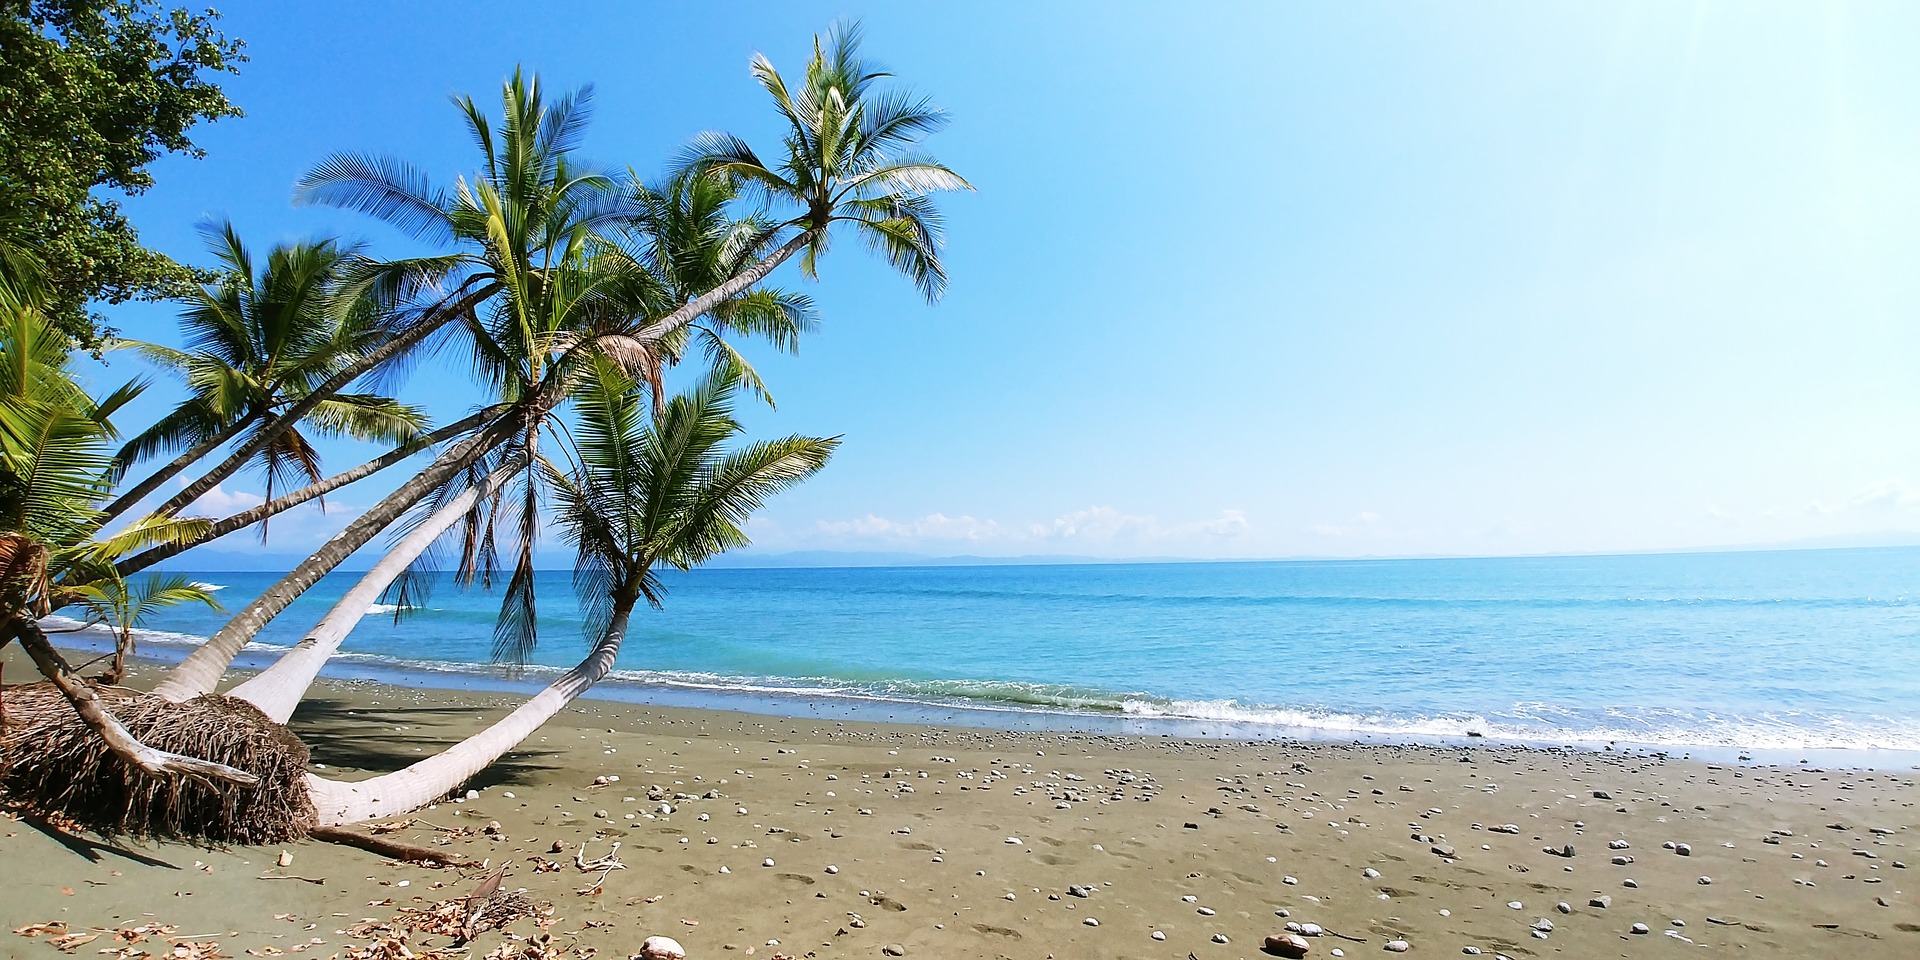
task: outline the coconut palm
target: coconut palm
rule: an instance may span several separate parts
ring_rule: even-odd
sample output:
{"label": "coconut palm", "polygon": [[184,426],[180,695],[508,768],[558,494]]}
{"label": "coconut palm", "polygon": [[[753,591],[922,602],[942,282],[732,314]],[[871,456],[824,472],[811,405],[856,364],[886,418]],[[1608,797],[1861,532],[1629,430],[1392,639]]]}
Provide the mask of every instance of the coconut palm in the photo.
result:
{"label": "coconut palm", "polygon": [[[239,448],[190,489],[209,488],[250,463],[264,471],[267,500],[290,479],[306,486],[321,479],[319,458],[301,425],[327,435],[398,444],[414,438],[426,420],[419,410],[378,394],[333,393],[305,409],[293,426],[257,443],[249,443],[332,376],[390,338],[393,331],[363,302],[343,312],[334,309],[333,289],[345,271],[364,258],[357,247],[329,240],[275,246],[260,265],[229,222],[203,228],[210,248],[224,269],[219,283],[196,289],[181,317],[186,350],[135,341],[126,344],[181,378],[191,395],[166,416],[127,442],[117,458],[124,467],[156,454],[185,449],[178,457],[123,493],[105,512],[111,520],[217,447],[239,439]],[[184,490],[157,510],[170,516],[191,504]]]}
{"label": "coconut palm", "polygon": [[[364,279],[369,289],[434,276],[442,286],[471,291],[451,329],[471,359],[476,379],[490,391],[496,412],[484,428],[455,444],[238,614],[154,690],[176,701],[210,691],[231,659],[272,617],[345,558],[421,503],[426,511],[343,598],[295,652],[253,682],[249,692],[275,702],[268,715],[287,715],[308,681],[306,663],[323,661],[384,590],[445,531],[464,520],[489,536],[475,538],[465,568],[479,571],[495,553],[492,533],[514,532],[503,633],[521,647],[533,642],[532,534],[537,507],[538,477],[526,468],[537,454],[541,425],[570,389],[588,330],[649,309],[652,280],[600,232],[618,226],[627,207],[613,180],[574,159],[571,152],[587,122],[588,91],[546,102],[538,80],[517,73],[503,86],[503,119],[498,128],[469,97],[456,101],[482,153],[482,168],[447,192],[431,188],[423,174],[396,160],[350,155],[332,157],[301,181],[301,199],[373,213],[428,239],[453,242],[454,253],[383,265]],[[482,521],[481,511],[506,510],[506,522]]]}
{"label": "coconut palm", "polygon": [[126,659],[136,652],[135,630],[154,612],[169,607],[199,602],[216,611],[224,609],[206,585],[177,574],[157,574],[135,580],[114,576],[99,582],[74,588],[80,603],[109,625],[114,634],[115,648],[110,667],[100,678],[103,683],[118,684],[126,674]]}
{"label": "coconut palm", "polygon": [[544,467],[555,501],[553,519],[577,549],[575,583],[593,646],[586,658],[508,716],[458,745],[399,771],[352,783],[309,777],[309,788],[321,824],[338,824],[406,812],[439,799],[509,751],[612,670],[638,603],[660,606],[666,592],[656,573],[663,565],[686,571],[721,553],[747,544],[746,521],[770,496],[806,479],[825,465],[838,440],[793,436],[728,448],[742,428],[733,415],[731,397],[741,382],[738,371],[724,367],[650,417],[646,383],[606,358],[597,358],[583,387],[573,397],[579,421],[572,431],[571,468]]}
{"label": "coconut palm", "polygon": [[849,230],[916,283],[930,302],[943,294],[948,279],[941,261],[943,218],[930,197],[937,192],[972,189],[961,176],[916,149],[919,139],[944,125],[947,115],[920,96],[875,87],[890,75],[860,56],[861,32],[857,23],[841,23],[815,39],[814,52],[797,86],[789,84],[763,54],[753,56],[750,71],[771,99],[786,128],[781,152],[768,164],[742,139],[719,131],[697,136],[684,161],[688,170],[730,180],[789,216],[775,223],[772,239],[782,240],[730,279],[636,332],[637,340],[654,341],[687,324],[762,281],[778,266],[799,253],[804,274],[813,278],[836,230]]}
{"label": "coconut palm", "polygon": [[204,521],[148,517],[111,536],[100,538],[101,514],[96,504],[107,494],[115,434],[110,415],[139,393],[139,384],[129,384],[96,401],[72,378],[67,341],[46,319],[42,297],[9,281],[0,281],[0,646],[18,639],[36,665],[112,753],[134,767],[154,775],[186,774],[240,784],[257,783],[256,776],[234,768],[153,748],[135,739],[49,643],[37,620],[50,611],[80,598],[74,587],[110,577],[114,561],[126,553],[192,534]]}
{"label": "coconut palm", "polygon": [[[747,270],[764,257],[777,235],[777,226],[758,214],[736,219],[731,213],[740,192],[737,185],[724,178],[683,171],[658,187],[635,183],[636,230],[644,239],[643,261],[667,290],[667,299],[677,306],[687,304]],[[816,327],[815,307],[806,295],[764,286],[748,289],[716,304],[707,314],[665,334],[639,353],[656,411],[665,405],[665,370],[682,360],[692,340],[698,342],[710,366],[730,364],[739,372],[743,385],[771,404],[772,398],[759,374],[728,340],[730,334],[760,337],[782,352],[795,352],[801,336]],[[634,341],[610,336],[600,344],[619,355],[619,347]]]}

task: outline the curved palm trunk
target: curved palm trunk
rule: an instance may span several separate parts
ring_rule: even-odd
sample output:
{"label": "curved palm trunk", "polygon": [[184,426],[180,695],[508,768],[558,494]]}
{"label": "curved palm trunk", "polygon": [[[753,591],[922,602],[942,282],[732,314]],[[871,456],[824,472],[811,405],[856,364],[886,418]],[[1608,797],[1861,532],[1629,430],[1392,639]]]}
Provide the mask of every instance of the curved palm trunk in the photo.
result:
{"label": "curved palm trunk", "polygon": [[318,498],[410,458],[423,450],[472,430],[501,413],[505,407],[497,405],[435,430],[359,466],[215,522],[205,533],[191,539],[159,545],[120,562],[116,569],[121,577],[129,576],[192,548],[253,525],[287,510]]}
{"label": "curved palm trunk", "polygon": [[767,256],[744,271],[635,333],[634,338],[646,342],[656,340],[688,325],[694,320],[761,281],[782,263],[805,248],[813,232],[809,230],[799,233]]}
{"label": "curved palm trunk", "polygon": [[229,695],[250,701],[276,723],[285,724],[322,668],[389,585],[440,536],[461,519],[475,503],[485,499],[518,470],[512,464],[497,471],[442,506],[392,548],[329,611],[302,640],[261,673],[232,689]]}
{"label": "curved palm trunk", "polygon": [[186,469],[239,434],[251,420],[242,417],[200,443],[193,446],[166,465],[117,498],[103,510],[100,522],[103,526],[127,511]]}
{"label": "curved palm trunk", "polygon": [[152,691],[154,695],[178,702],[214,691],[230,662],[261,629],[308,589],[456,473],[466,468],[511,433],[495,425],[446,451],[429,466],[354,521],[256,599],[177,666]]}
{"label": "curved palm trunk", "polygon": [[587,658],[506,717],[464,741],[436,755],[395,772],[356,782],[333,781],[309,775],[309,788],[321,825],[338,825],[405,813],[439,800],[500,758],[611,671],[624,636],[636,598],[622,597],[607,629]]}
{"label": "curved palm trunk", "polygon": [[84,723],[96,732],[115,756],[151,775],[160,776],[197,776],[242,786],[251,786],[260,782],[254,774],[220,763],[169,752],[146,745],[133,736],[102,702],[94,688],[78,676],[52,646],[36,622],[23,615],[15,615],[4,626],[6,639],[17,637],[38,668],[68,700]]}
{"label": "curved palm trunk", "polygon": [[392,339],[335,374],[272,420],[250,440],[214,468],[164,503],[156,512],[169,516],[174,515],[241,469],[249,459],[285,434],[322,402],[332,397],[356,379],[415,345],[426,337],[497,291],[498,285],[488,284]]}

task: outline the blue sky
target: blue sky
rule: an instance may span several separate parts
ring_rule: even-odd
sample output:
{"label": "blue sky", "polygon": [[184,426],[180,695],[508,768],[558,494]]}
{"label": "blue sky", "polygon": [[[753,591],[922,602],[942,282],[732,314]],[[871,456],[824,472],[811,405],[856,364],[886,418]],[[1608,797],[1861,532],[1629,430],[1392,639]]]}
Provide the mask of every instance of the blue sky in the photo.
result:
{"label": "blue sky", "polygon": [[[932,307],[853,242],[835,248],[817,285],[778,274],[818,298],[824,324],[793,359],[758,355],[780,407],[750,417],[755,430],[845,435],[829,470],[776,502],[754,528],[760,551],[873,550],[928,554],[1245,557],[1586,552],[1801,541],[1920,531],[1920,323],[1920,57],[1920,6],[1902,3],[1418,4],[569,5],[564,16],[523,4],[249,4],[225,12],[253,59],[226,88],[249,115],[201,129],[206,158],[157,164],[158,187],[128,204],[148,243],[198,261],[197,219],[229,216],[257,246],[325,232],[360,237],[396,256],[414,248],[364,217],[290,205],[293,180],[334,149],[405,156],[447,180],[476,164],[447,96],[464,91],[487,103],[517,63],[558,87],[595,83],[598,112],[584,154],[609,165],[658,173],[693,133],[719,127],[771,148],[774,116],[745,69],[755,50],[797,71],[815,33],[839,16],[864,20],[871,54],[953,114],[928,149],[975,183],[978,193],[948,197],[950,295]],[[274,527],[274,552],[307,548],[386,490],[376,481]],[[445,418],[475,399],[461,367],[418,372],[402,393]],[[129,336],[171,339],[171,307],[130,305],[110,314]],[[258,496],[251,478],[222,487],[222,504]],[[368,452],[343,443],[325,451],[342,468]]]}

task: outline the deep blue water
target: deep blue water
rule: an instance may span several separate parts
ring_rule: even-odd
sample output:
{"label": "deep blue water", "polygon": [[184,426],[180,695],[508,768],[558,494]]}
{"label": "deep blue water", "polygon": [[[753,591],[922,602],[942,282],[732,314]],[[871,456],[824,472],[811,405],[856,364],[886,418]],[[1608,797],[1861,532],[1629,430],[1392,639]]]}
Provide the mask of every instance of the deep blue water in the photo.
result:
{"label": "deep blue water", "polygon": [[[817,569],[716,569],[669,575],[665,610],[639,612],[609,693],[661,702],[740,703],[803,715],[937,717],[945,710],[1007,711],[1008,726],[1031,725],[1034,710],[1061,725],[1150,730],[1161,716],[1196,721],[1168,728],[1263,737],[1276,730],[1418,738],[1482,734],[1500,740],[1793,750],[1920,749],[1920,548],[1566,558]],[[484,680],[497,597],[440,586],[422,610],[399,625],[376,614],[355,630],[342,673],[391,678],[394,669]],[[568,665],[585,651],[568,571],[542,574],[540,665]],[[260,636],[264,645],[291,645],[356,576],[339,573],[308,593]],[[266,572],[204,572],[234,610],[277,579]],[[163,611],[147,626],[188,637],[209,634],[223,618],[201,608]]]}

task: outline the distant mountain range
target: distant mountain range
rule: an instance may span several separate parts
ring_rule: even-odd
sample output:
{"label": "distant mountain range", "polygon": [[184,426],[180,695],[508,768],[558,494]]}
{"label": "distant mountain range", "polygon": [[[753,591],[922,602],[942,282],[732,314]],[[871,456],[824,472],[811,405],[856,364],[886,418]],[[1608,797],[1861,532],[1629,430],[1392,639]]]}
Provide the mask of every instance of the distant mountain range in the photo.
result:
{"label": "distant mountain range", "polygon": [[[1071,555],[1023,555],[1019,556],[931,555],[900,551],[845,551],[819,550],[770,553],[746,552],[722,556],[711,562],[709,567],[738,569],[755,568],[864,567],[1031,565],[1300,561],[1352,559],[1438,559],[1453,555],[1351,557],[1347,556],[1297,556],[1262,558],[1102,557]],[[1888,532],[1872,534],[1842,535],[1766,543],[1634,551],[1609,551],[1605,553],[1644,554],[1751,552],[1757,551],[1920,547],[1920,532]],[[158,569],[180,572],[285,571],[307,558],[305,554],[283,551],[198,551],[160,563]],[[339,568],[343,573],[368,570],[381,551],[371,547],[359,551]],[[536,554],[540,569],[571,569],[572,556],[564,551],[550,550]]]}

